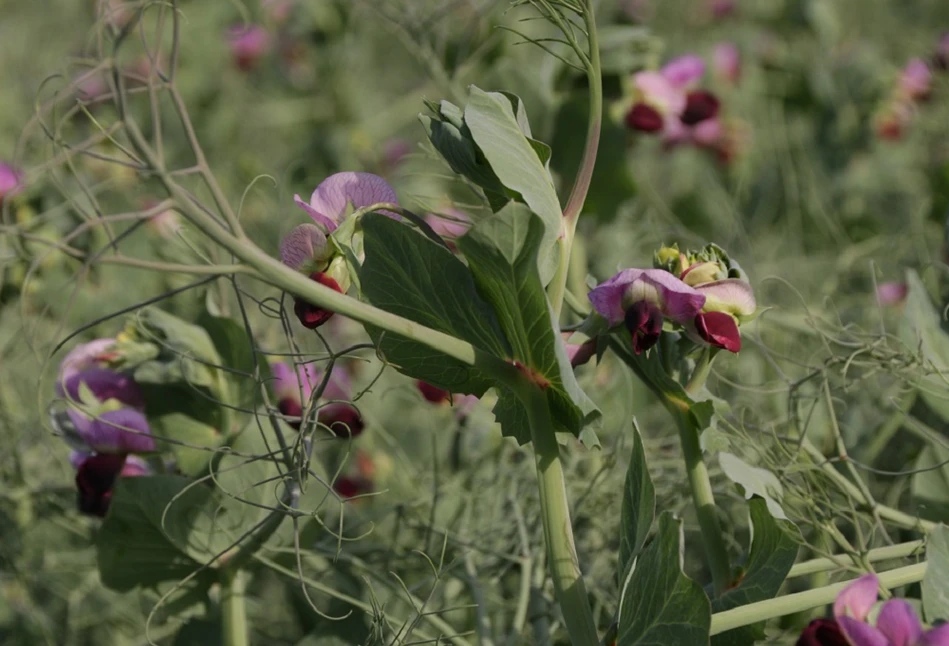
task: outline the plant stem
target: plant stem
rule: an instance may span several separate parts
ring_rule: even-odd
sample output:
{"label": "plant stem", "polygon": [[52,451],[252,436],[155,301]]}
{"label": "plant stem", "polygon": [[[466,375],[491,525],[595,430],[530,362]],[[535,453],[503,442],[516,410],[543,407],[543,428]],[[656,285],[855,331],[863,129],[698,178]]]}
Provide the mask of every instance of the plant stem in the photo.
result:
{"label": "plant stem", "polygon": [[[735,628],[829,604],[834,600],[841,590],[852,582],[846,581],[815,589],[741,606],[727,611],[713,614],[710,634],[715,635]],[[878,574],[879,583],[883,588],[892,589],[923,580],[928,564],[924,562]]]}
{"label": "plant stem", "polygon": [[223,646],[249,646],[248,628],[246,619],[245,598],[246,574],[241,570],[226,568],[222,571],[221,586],[221,604],[222,642]]}
{"label": "plant stem", "polygon": [[554,432],[546,399],[539,389],[525,385],[522,400],[527,408],[537,468],[542,518],[549,557],[549,569],[554,585],[554,589],[570,638],[570,643],[576,646],[596,646],[598,639],[592,611],[579,566],[571,523],[559,446]]}
{"label": "plant stem", "polygon": [[716,596],[722,595],[731,583],[731,568],[707,467],[704,461],[699,441],[699,431],[689,417],[687,412],[677,407],[667,406],[676,419],[691,492],[713,581]]}
{"label": "plant stem", "polygon": [[[787,579],[798,577],[819,572],[845,568],[845,563],[852,560],[848,554],[831,557],[814,559],[795,564],[788,573]],[[922,552],[925,542],[921,540],[917,540],[896,545],[883,547],[869,550],[865,556],[867,562],[874,562],[908,557]]]}

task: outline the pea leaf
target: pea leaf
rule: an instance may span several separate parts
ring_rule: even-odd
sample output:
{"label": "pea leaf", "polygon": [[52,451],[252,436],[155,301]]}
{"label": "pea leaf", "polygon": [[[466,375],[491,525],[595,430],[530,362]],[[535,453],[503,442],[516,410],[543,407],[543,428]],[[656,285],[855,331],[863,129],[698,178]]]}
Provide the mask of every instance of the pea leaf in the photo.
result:
{"label": "pea leaf", "polygon": [[946,584],[949,579],[949,527],[941,525],[929,534],[927,542],[927,555],[928,567],[922,583],[922,595],[923,607],[927,621],[933,623],[938,620],[949,621],[949,588]]}
{"label": "pea leaf", "polygon": [[194,476],[206,471],[207,466],[214,454],[213,449],[220,447],[223,443],[223,436],[216,428],[180,412],[170,412],[149,419],[151,429],[156,436],[172,440],[165,445],[171,450],[179,470],[185,475]]}
{"label": "pea leaf", "polygon": [[743,488],[745,497],[750,500],[754,494],[764,499],[771,514],[778,519],[787,520],[787,517],[780,505],[779,501],[783,494],[783,489],[777,477],[769,471],[749,465],[736,456],[729,453],[724,452],[719,454],[719,462],[723,471],[728,478]]}
{"label": "pea leaf", "polygon": [[936,521],[949,522],[949,450],[937,444],[933,444],[923,448],[915,462],[914,469],[916,473],[912,476],[911,490],[918,507],[918,512],[922,517]]}
{"label": "pea leaf", "polygon": [[[493,307],[511,349],[510,357],[519,363],[543,386],[557,431],[580,436],[581,431],[600,416],[600,412],[577,383],[537,269],[537,259],[544,232],[544,224],[528,207],[512,202],[496,214],[481,220],[457,242],[459,249],[465,254],[479,291]],[[504,433],[512,436],[522,443],[529,441],[525,425],[512,423],[517,409],[511,392],[502,391],[499,419]]]}
{"label": "pea leaf", "polygon": [[673,644],[690,645],[708,644],[711,619],[710,603],[701,587],[682,572],[682,538],[681,521],[673,517],[670,512],[664,512],[659,518],[657,535],[649,545],[627,566],[621,588],[617,646],[668,646]]}
{"label": "pea leaf", "polygon": [[[776,596],[797,556],[799,531],[792,522],[785,520],[776,520],[769,511],[767,503],[763,498],[756,496],[749,501],[752,535],[752,541],[742,576],[738,585],[728,590],[720,597],[712,601],[712,611],[718,612],[772,598]],[[762,623],[738,628],[713,636],[711,642],[713,646],[745,646],[765,637]]]}
{"label": "pea leaf", "polygon": [[638,555],[647,537],[655,516],[655,489],[648,471],[642,436],[635,418],[633,424],[633,448],[626,474],[621,511],[619,567],[621,573],[625,571],[630,561]]}
{"label": "pea leaf", "polygon": [[917,273],[908,269],[906,276],[908,291],[898,334],[911,352],[919,352],[926,368],[917,385],[920,395],[927,405],[944,420],[949,421],[949,337],[941,326],[942,318],[934,306],[928,293]]}

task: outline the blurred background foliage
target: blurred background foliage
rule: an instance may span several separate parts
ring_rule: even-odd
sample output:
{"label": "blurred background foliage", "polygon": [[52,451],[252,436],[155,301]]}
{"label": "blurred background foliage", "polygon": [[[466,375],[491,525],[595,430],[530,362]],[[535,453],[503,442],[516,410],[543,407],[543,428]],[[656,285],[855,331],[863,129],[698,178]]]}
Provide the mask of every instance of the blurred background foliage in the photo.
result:
{"label": "blurred background foliage", "polygon": [[[696,247],[715,240],[749,273],[761,304],[772,308],[746,330],[746,352],[718,360],[710,389],[732,406],[707,440],[779,475],[791,493],[785,503],[812,548],[827,547],[821,524],[828,516],[860,525],[846,498],[783,441],[802,432],[830,456],[836,451],[833,427],[868,468],[862,471],[878,499],[918,512],[912,468],[929,448],[924,434],[901,431],[902,414],[949,438],[939,407],[907,401],[923,369],[911,337],[896,338],[901,319],[912,329],[922,314],[878,303],[874,286],[917,268],[940,309],[946,294],[944,225],[949,202],[949,73],[933,73],[931,97],[918,105],[897,139],[880,137],[877,120],[910,57],[931,58],[941,33],[949,28],[949,4],[939,0],[734,0],[600,1],[608,117],[587,214],[580,222],[590,274],[602,280],[620,267],[646,265],[661,242]],[[6,644],[210,644],[198,597],[154,610],[160,592],[115,593],[101,586],[91,545],[99,522],[77,514],[67,450],[47,421],[56,343],[81,326],[189,283],[190,278],[68,259],[41,242],[61,240],[98,214],[138,211],[161,199],[153,181],[115,163],[73,153],[116,116],[113,106],[90,101],[104,81],[94,72],[107,23],[96,2],[7,0],[0,4],[0,159],[28,171],[25,191],[4,200],[3,224],[34,236],[0,238],[0,641]],[[564,193],[578,162],[585,129],[585,82],[574,70],[498,25],[544,34],[543,25],[519,22],[531,11],[493,0],[293,0],[284,2],[183,2],[179,86],[213,170],[251,237],[274,255],[281,236],[306,217],[291,201],[340,169],[381,173],[397,188],[401,203],[420,213],[458,208],[477,216],[483,209],[477,196],[437,161],[416,118],[428,99],[463,103],[467,85],[518,93],[527,107],[535,137],[553,145],[551,168]],[[365,354],[350,364],[360,388],[368,431],[341,452],[340,465],[352,471],[351,453],[369,456],[377,496],[347,505],[346,535],[363,537],[339,544],[332,532],[313,522],[301,531],[300,569],[338,595],[301,592],[295,549],[268,553],[249,586],[254,643],[302,644],[412,642],[437,631],[420,619],[430,613],[465,631],[486,620],[502,631],[516,619],[515,599],[527,603],[529,616],[512,643],[530,643],[554,622],[544,571],[533,467],[527,454],[500,438],[487,405],[479,407],[460,429],[453,411],[424,402],[409,381],[379,367]],[[615,607],[618,510],[633,413],[643,428],[660,507],[684,514],[691,554],[701,553],[673,428],[618,361],[581,368],[582,382],[605,411],[600,452],[571,451],[567,462],[580,552],[600,621],[607,625]],[[624,89],[632,73],[690,51],[711,60],[716,43],[734,42],[742,56],[738,81],[707,75],[739,137],[734,155],[726,162],[696,148],[669,149],[622,126]],[[201,250],[171,216],[138,228],[121,242],[127,256],[185,263]],[[713,478],[739,554],[748,538],[741,492],[716,468]],[[271,45],[247,66],[236,61],[226,30],[244,22],[262,26]],[[259,346],[277,351],[287,346],[286,334],[263,307],[249,310]],[[191,289],[162,302],[171,312],[192,319],[205,309],[206,292]],[[81,230],[71,244],[88,251],[102,249],[125,224]],[[191,160],[183,134],[170,127],[163,138],[166,155],[183,167]],[[359,329],[339,321],[331,335],[340,347],[363,338]],[[115,335],[122,317],[85,328],[80,339]],[[130,69],[142,64],[141,47],[132,42],[119,52]],[[103,140],[89,149],[121,160],[120,146]],[[235,315],[235,301],[221,289],[217,306]],[[319,352],[319,343],[296,332],[302,351]],[[65,95],[54,112],[38,113],[37,105]],[[774,643],[793,643],[794,619]],[[276,296],[248,284],[250,297]],[[332,526],[339,512],[331,505],[324,524]],[[129,106],[143,112],[148,105],[135,96]],[[706,577],[697,559],[686,570]],[[360,600],[355,609],[340,594]]]}

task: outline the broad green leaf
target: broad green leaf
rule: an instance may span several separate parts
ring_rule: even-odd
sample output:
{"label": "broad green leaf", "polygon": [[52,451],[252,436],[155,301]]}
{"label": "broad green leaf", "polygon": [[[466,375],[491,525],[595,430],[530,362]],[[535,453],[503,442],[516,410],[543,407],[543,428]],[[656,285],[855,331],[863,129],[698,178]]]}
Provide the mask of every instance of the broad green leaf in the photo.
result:
{"label": "broad green leaf", "polygon": [[136,368],[134,375],[136,380],[143,383],[168,383],[176,381],[184,381],[192,385],[213,389],[220,381],[214,366],[221,366],[221,359],[208,333],[202,328],[156,308],[150,307],[140,311],[132,320],[135,335],[142,340],[152,342],[159,346],[161,354],[154,360],[143,363]]}
{"label": "broad green leaf", "polygon": [[908,292],[899,329],[899,337],[912,353],[919,352],[924,363],[924,375],[917,384],[921,396],[927,405],[944,420],[949,421],[949,336],[941,327],[942,317],[935,307],[924,285],[915,271],[907,270],[906,277]]}
{"label": "broad green leaf", "polygon": [[642,437],[637,422],[633,419],[633,448],[626,475],[621,509],[619,567],[620,574],[625,572],[630,560],[638,555],[647,537],[655,516],[655,491],[648,469]]}
{"label": "broad green leaf", "polygon": [[933,444],[923,448],[914,465],[914,473],[911,484],[911,489],[920,516],[934,521],[949,522],[949,450],[939,445]]}
{"label": "broad green leaf", "polygon": [[658,530],[654,540],[626,567],[620,593],[617,646],[696,646],[709,643],[711,612],[709,600],[699,584],[687,577],[682,570],[682,539],[681,522],[668,511],[659,516]]}
{"label": "broad green leaf", "polygon": [[504,186],[520,195],[524,202],[540,217],[544,227],[540,251],[538,258],[541,280],[545,286],[555,273],[557,258],[551,252],[561,232],[562,216],[560,205],[551,177],[537,152],[522,132],[510,102],[502,95],[487,93],[472,85],[469,91],[469,99],[464,112],[465,121],[475,141],[493,170]]}
{"label": "broad green leaf", "polygon": [[[784,520],[776,520],[769,511],[767,504],[763,498],[755,496],[749,502],[752,540],[749,552],[743,568],[744,572],[737,586],[728,590],[720,597],[712,601],[712,611],[718,612],[772,598],[776,596],[797,556],[799,541],[799,532],[792,522]],[[762,624],[742,627],[711,637],[713,646],[745,646],[765,637]]]}
{"label": "broad green leaf", "polygon": [[[510,350],[493,310],[478,293],[470,270],[446,248],[433,242],[410,227],[380,214],[370,213],[363,217],[366,258],[360,273],[364,296],[375,306],[469,342],[479,349],[500,357],[510,357]],[[385,359],[405,374],[455,392],[481,395],[495,384],[486,375],[420,343],[391,333],[369,328],[369,332],[384,354]]]}
{"label": "broad green leaf", "polygon": [[154,435],[173,441],[160,446],[169,448],[175,458],[178,469],[185,475],[194,476],[204,472],[216,449],[223,444],[223,436],[217,429],[182,413],[172,412],[148,419]]}
{"label": "broad green leaf", "polygon": [[152,586],[164,581],[180,580],[198,568],[201,563],[191,558],[168,538],[159,523],[155,523],[147,508],[153,501],[140,494],[149,489],[153,477],[121,478],[115,486],[108,514],[96,536],[97,562],[101,580],[104,585],[114,590],[127,591],[139,586]]}
{"label": "broad green leaf", "polygon": [[776,519],[788,520],[779,502],[783,495],[783,489],[779,480],[774,474],[767,470],[749,465],[733,454],[724,452],[719,454],[719,460],[722,470],[729,479],[743,488],[745,497],[749,500],[756,495],[764,499],[770,512]]}
{"label": "broad green leaf", "polygon": [[941,525],[930,533],[927,539],[926,555],[928,563],[928,567],[922,583],[922,601],[927,622],[932,623],[938,620],[949,621],[949,561],[949,527]]}
{"label": "broad green leaf", "polygon": [[[544,231],[543,222],[525,206],[512,202],[499,212],[478,222],[457,244],[466,257],[480,293],[493,307],[511,349],[510,357],[520,363],[534,378],[543,383],[549,406],[558,431],[578,436],[585,426],[600,416],[600,412],[582,390],[577,382],[537,270],[537,258]],[[513,426],[508,416],[515,408],[513,402],[504,401],[500,409],[506,413],[499,416],[504,434],[516,437],[521,444],[529,440],[525,425]],[[501,391],[501,400],[513,399],[513,394]]]}

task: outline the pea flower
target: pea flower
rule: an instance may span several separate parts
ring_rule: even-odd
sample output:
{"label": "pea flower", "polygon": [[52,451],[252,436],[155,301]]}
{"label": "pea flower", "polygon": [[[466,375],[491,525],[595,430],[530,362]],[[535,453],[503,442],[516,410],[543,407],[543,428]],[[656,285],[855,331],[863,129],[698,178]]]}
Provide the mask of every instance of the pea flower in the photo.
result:
{"label": "pea flower", "polygon": [[0,162],[0,203],[1,205],[5,197],[14,195],[22,189],[22,178],[20,172],[8,164]]}
{"label": "pea flower", "polygon": [[795,646],[851,646],[846,639],[835,619],[820,618],[811,621],[801,634]]}
{"label": "pea flower", "polygon": [[737,83],[741,75],[741,56],[738,48],[733,42],[720,42],[714,48],[712,57],[713,63],[713,68],[718,76],[733,84]]}
{"label": "pea flower", "polygon": [[[301,429],[304,405],[310,401],[313,390],[323,381],[324,373],[313,364],[301,364],[295,372],[288,364],[279,362],[271,365],[271,370],[274,377],[274,391],[278,401],[278,409],[287,419],[287,423],[296,430]],[[322,402],[317,413],[318,422],[328,427],[339,437],[356,437],[364,430],[364,423],[359,412],[350,402],[352,389],[348,374],[338,366],[333,371],[322,394]]]}
{"label": "pea flower", "polygon": [[[293,198],[297,205],[308,213],[317,224],[322,227],[326,235],[331,234],[341,223],[350,207],[358,209],[370,206],[377,203],[397,203],[397,197],[393,188],[382,177],[364,172],[342,172],[332,175],[319,184],[312,194],[309,203],[304,202],[297,193]],[[382,211],[393,217],[399,217],[392,213]]]}
{"label": "pea flower", "polygon": [[85,514],[101,517],[105,516],[110,505],[115,483],[120,478],[136,477],[150,475],[150,470],[147,464],[137,456],[117,454],[91,454],[75,451],[70,457],[70,461],[76,469],[77,500],[79,511]]}
{"label": "pea flower", "polygon": [[664,269],[626,269],[600,284],[589,293],[589,299],[596,312],[603,316],[611,327],[624,324],[632,336],[633,349],[637,355],[657,344],[662,331],[663,320],[667,318],[681,325],[685,325],[695,318],[705,303],[706,297]]}
{"label": "pea flower", "polygon": [[433,404],[439,405],[450,404],[456,411],[456,417],[459,421],[467,418],[473,408],[480,402],[479,398],[473,395],[468,395],[454,394],[447,390],[445,390],[421,380],[416,380],[416,387],[426,401]]}
{"label": "pea flower", "polygon": [[903,303],[908,295],[908,285],[904,282],[895,281],[891,282],[885,282],[878,285],[876,292],[877,299],[880,305],[887,306],[899,305]]}
{"label": "pea flower", "polygon": [[357,475],[350,476],[346,475],[340,475],[333,483],[333,490],[343,499],[348,499],[373,492],[372,482],[368,479]]}
{"label": "pea flower", "polygon": [[433,230],[437,234],[445,240],[447,245],[454,251],[458,251],[454,241],[465,235],[472,225],[471,218],[463,212],[453,208],[448,208],[444,214],[440,214],[430,213],[425,216],[425,220]]}
{"label": "pea flower", "polygon": [[569,340],[574,333],[572,332],[564,332],[562,334],[568,358],[573,368],[586,364],[596,354],[597,342],[595,338],[591,338],[584,342],[579,344],[575,343],[570,343]]}
{"label": "pea flower", "polygon": [[249,71],[255,67],[259,61],[271,48],[271,38],[267,31],[259,25],[234,25],[227,32],[227,40],[235,63],[239,69],[245,72]]}
{"label": "pea flower", "polygon": [[59,381],[64,383],[80,372],[89,368],[105,366],[111,356],[110,351],[116,344],[116,338],[100,338],[92,341],[75,346],[63,359],[60,364]]}
{"label": "pea flower", "polygon": [[899,80],[898,91],[901,96],[910,101],[917,102],[925,100],[931,92],[932,74],[926,62],[919,58],[912,58],[902,70]]}
{"label": "pea flower", "polygon": [[870,611],[876,603],[879,580],[875,574],[870,573],[859,578],[842,590],[834,604],[834,614],[838,625],[850,644],[854,646],[949,646],[949,623],[925,631],[912,605],[904,599],[894,598],[887,601],[882,605],[873,626],[867,621]]}

